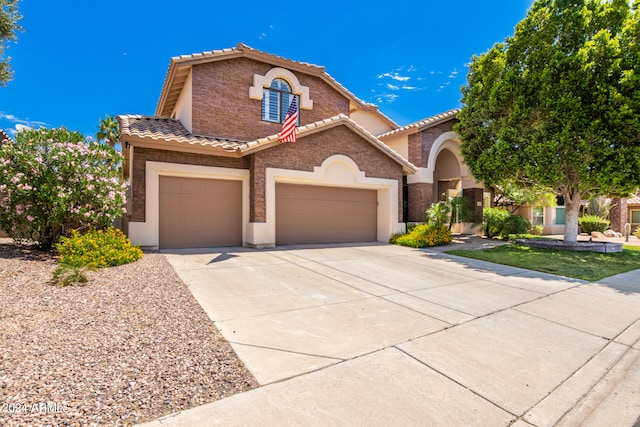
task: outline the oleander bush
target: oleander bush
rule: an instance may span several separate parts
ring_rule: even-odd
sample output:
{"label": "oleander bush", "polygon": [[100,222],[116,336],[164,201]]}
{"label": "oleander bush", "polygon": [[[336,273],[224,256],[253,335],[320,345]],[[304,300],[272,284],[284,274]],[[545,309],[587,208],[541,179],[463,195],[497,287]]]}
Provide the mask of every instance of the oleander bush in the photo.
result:
{"label": "oleander bush", "polygon": [[123,158],[113,147],[86,139],[82,134],[62,128],[54,129],[41,128],[36,130],[25,130],[17,132],[14,141],[5,141],[0,147],[0,227],[17,242],[35,242],[43,250],[52,250],[62,236],[70,237],[72,230],[85,230],[90,227],[101,228],[109,226],[114,219],[125,213],[125,186],[119,173]]}
{"label": "oleander bush", "polygon": [[393,241],[391,242],[399,245],[417,248],[423,248],[437,246],[453,242],[452,235],[448,227],[443,224],[422,224],[414,227],[413,230],[406,234],[397,236],[396,235],[392,236]]}
{"label": "oleander bush", "polygon": [[129,240],[121,230],[111,227],[105,229],[95,230],[91,230],[83,234],[74,231],[71,237],[63,237],[57,245],[57,249],[60,254],[60,259],[61,265],[66,264],[80,266],[87,265],[93,263],[99,268],[121,265],[136,261],[142,257],[142,251],[136,246],[132,246]]}

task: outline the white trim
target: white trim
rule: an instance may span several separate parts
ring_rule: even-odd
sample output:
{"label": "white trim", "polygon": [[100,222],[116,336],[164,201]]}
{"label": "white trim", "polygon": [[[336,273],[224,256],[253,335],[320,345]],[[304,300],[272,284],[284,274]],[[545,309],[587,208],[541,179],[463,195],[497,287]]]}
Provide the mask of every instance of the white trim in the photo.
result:
{"label": "white trim", "polygon": [[460,154],[460,142],[459,137],[453,130],[442,134],[437,138],[430,150],[427,168],[420,168],[416,174],[407,176],[407,184],[422,183],[434,184],[434,178],[435,166],[439,153],[446,149],[450,151],[456,158],[459,164],[461,179],[468,179],[472,177],[468,168],[464,163],[463,159]]}
{"label": "white trim", "polygon": [[259,247],[275,247],[276,235],[276,183],[288,183],[297,184],[356,188],[377,190],[378,203],[377,218],[377,241],[386,242],[393,233],[401,229],[401,225],[398,221],[398,180],[366,177],[365,173],[359,169],[356,163],[350,158],[344,155],[337,154],[329,157],[320,166],[314,167],[314,172],[273,168],[266,168],[265,196],[266,210],[266,222],[250,224],[247,243],[252,246]]}
{"label": "white trim", "polygon": [[309,88],[300,84],[296,76],[290,71],[279,67],[270,69],[265,75],[254,74],[253,79],[253,85],[249,89],[249,98],[257,100],[262,100],[263,96],[263,88],[268,88],[273,80],[277,78],[281,78],[287,81],[292,87],[292,92],[300,96],[300,109],[311,110],[313,107],[313,102],[309,97]]}
{"label": "white trim", "polygon": [[155,249],[159,248],[159,176],[169,176],[242,181],[242,222],[243,226],[242,233],[243,242],[246,241],[247,231],[247,225],[249,221],[249,183],[250,175],[249,170],[204,166],[147,161],[146,165],[145,188],[145,206],[146,222],[129,222],[129,237],[132,243],[138,245]]}

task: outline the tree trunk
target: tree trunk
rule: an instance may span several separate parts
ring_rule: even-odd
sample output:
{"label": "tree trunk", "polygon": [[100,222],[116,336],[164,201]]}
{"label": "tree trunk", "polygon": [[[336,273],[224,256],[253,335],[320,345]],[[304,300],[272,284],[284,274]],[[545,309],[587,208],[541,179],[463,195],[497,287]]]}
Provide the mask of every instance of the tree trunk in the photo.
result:
{"label": "tree trunk", "polygon": [[565,225],[564,242],[570,244],[577,245],[579,212],[581,201],[581,197],[574,194],[572,198],[564,194],[565,204]]}

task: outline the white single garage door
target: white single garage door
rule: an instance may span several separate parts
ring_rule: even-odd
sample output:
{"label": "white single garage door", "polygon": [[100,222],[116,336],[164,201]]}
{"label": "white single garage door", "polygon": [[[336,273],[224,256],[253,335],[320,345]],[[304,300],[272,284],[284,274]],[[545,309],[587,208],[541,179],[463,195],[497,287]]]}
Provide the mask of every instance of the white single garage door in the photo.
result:
{"label": "white single garage door", "polygon": [[227,246],[242,246],[242,182],[235,180],[222,180],[160,176],[159,193],[159,234],[160,248],[185,248]]}
{"label": "white single garage door", "polygon": [[276,184],[276,244],[334,243],[347,242],[365,242],[377,240],[377,191],[373,190],[290,184]]}

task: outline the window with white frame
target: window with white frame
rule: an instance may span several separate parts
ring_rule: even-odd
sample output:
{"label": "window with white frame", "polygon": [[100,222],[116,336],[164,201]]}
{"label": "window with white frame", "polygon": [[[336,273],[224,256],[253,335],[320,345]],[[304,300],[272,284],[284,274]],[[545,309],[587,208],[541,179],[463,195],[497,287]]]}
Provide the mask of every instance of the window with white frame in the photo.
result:
{"label": "window with white frame", "polygon": [[532,209],[532,225],[544,225],[544,208],[540,207],[537,207]]}
{"label": "window with white frame", "polygon": [[[263,89],[262,106],[262,120],[277,123],[284,123],[287,111],[295,96],[298,105],[300,105],[299,96],[293,93],[290,85],[285,80],[277,78],[272,81],[269,87]],[[299,116],[298,114],[298,125],[299,123]]]}

